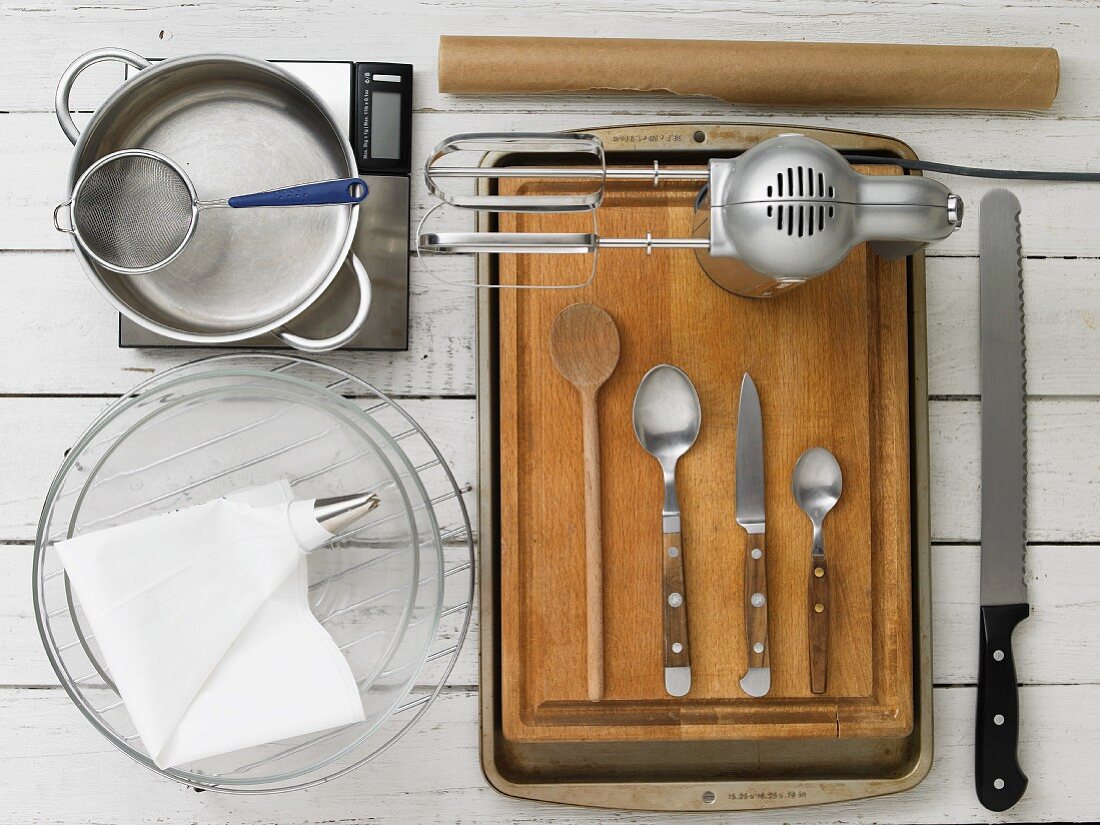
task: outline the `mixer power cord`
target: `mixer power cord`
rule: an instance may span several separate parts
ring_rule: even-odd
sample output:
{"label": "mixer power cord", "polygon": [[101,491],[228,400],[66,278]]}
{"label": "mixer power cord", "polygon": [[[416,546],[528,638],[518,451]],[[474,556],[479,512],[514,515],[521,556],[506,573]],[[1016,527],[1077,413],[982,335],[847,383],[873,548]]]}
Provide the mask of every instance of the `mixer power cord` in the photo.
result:
{"label": "mixer power cord", "polygon": [[876,155],[844,154],[845,159],[853,163],[885,165],[897,166],[905,169],[991,179],[1044,181],[1065,182],[1085,182],[1096,183],[1100,182],[1100,172],[1031,171],[1021,170],[990,169],[919,160],[902,159]]}

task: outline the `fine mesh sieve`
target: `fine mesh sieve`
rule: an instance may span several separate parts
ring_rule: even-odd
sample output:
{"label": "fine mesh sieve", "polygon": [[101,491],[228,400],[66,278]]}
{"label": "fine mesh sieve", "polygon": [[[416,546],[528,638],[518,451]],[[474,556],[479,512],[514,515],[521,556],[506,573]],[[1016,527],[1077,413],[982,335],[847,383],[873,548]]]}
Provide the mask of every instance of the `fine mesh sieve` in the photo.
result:
{"label": "fine mesh sieve", "polygon": [[[77,182],[70,200],[54,209],[54,223],[57,230],[73,234],[83,249],[98,262],[111,270],[125,274],[140,274],[163,267],[180,254],[194,233],[199,212],[205,208],[226,207],[295,206],[360,203],[367,194],[366,184],[359,178],[333,180],[216,200],[200,201],[190,179],[178,164],[161,154],[145,149],[129,149],[107,155],[88,168]],[[67,206],[69,210],[70,227],[62,227],[57,214]]]}
{"label": "fine mesh sieve", "polygon": [[196,207],[196,197],[189,180],[170,163],[143,152],[127,152],[110,156],[90,168],[72,201],[72,226],[87,251],[107,266],[121,270],[140,270],[168,262],[183,249],[193,230]]}

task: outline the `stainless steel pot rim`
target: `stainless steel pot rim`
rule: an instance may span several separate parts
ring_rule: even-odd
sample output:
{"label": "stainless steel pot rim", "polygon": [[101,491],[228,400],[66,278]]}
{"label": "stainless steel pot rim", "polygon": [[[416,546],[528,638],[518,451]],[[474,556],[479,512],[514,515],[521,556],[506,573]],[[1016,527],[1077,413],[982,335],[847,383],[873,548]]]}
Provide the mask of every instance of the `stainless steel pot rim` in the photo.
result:
{"label": "stainless steel pot rim", "polygon": [[[261,59],[217,52],[185,55],[151,63],[133,52],[119,49],[100,49],[79,58],[62,77],[55,103],[59,113],[73,81],[90,62],[69,73],[83,60],[119,60],[140,69],[135,76],[121,83],[93,113],[84,129],[80,131],[70,165],[67,184],[71,201],[78,180],[85,170],[80,168],[80,138],[98,127],[115,105],[133,90],[158,81],[161,76],[178,68],[218,61],[247,66],[279,78],[312,104],[340,144],[346,165],[340,173],[348,178],[357,174],[355,158],[348,139],[337,126],[335,118],[322,99],[311,89],[281,67]],[[186,343],[207,344],[232,343],[270,333],[287,336],[298,342],[306,340],[281,330],[315,303],[330,286],[341,270],[350,264],[362,288],[366,280],[366,273],[358,259],[350,252],[359,215],[358,204],[346,205],[349,217],[340,251],[325,277],[321,279],[309,295],[289,310],[265,322],[227,332],[198,332],[161,323],[137,311],[118,298],[102,279],[83,249],[72,239],[81,266],[96,288],[119,312],[150,331]],[[369,302],[369,283],[360,305]],[[298,348],[298,343],[285,342]]]}

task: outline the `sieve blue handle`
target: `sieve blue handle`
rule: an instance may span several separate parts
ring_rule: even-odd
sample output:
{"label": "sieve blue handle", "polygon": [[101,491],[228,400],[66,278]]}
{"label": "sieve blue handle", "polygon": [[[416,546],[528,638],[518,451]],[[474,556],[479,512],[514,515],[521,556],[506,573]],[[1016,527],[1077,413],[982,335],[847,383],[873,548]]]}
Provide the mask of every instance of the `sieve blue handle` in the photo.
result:
{"label": "sieve blue handle", "polygon": [[228,199],[228,206],[236,208],[286,206],[329,205],[334,204],[355,204],[361,202],[368,194],[368,186],[361,178],[347,178],[300,185],[286,188],[232,197]]}

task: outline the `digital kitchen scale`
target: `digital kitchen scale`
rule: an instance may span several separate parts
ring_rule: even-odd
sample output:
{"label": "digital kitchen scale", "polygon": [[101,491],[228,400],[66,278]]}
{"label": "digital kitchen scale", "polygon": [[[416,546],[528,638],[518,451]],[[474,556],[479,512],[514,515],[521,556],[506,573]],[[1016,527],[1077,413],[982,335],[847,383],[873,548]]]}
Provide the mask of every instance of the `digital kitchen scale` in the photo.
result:
{"label": "digital kitchen scale", "polygon": [[[367,270],[372,286],[372,301],[368,317],[360,331],[343,350],[408,350],[410,195],[412,94],[412,66],[408,64],[324,61],[272,61],[312,88],[325,103],[341,125],[345,123],[360,175],[368,183],[369,195],[360,205],[358,222],[352,248]],[[353,317],[358,304],[358,286],[347,263],[325,293],[286,328],[310,338],[325,338],[343,330]],[[119,346],[124,347],[197,347],[227,348],[287,346],[270,334],[243,342],[197,345],[161,336],[120,315]]]}

